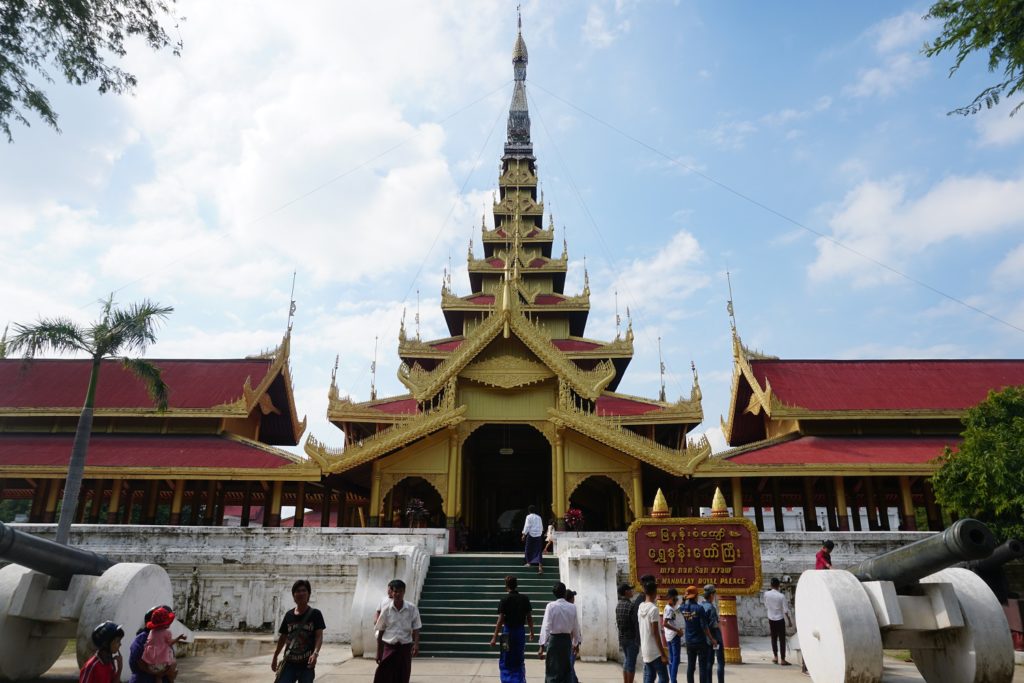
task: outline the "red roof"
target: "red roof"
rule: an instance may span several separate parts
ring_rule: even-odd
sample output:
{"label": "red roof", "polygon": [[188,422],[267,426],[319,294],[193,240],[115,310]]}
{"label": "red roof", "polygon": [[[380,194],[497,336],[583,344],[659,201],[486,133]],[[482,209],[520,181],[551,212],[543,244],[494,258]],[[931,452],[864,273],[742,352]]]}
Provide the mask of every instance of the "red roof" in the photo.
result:
{"label": "red roof", "polygon": [[541,258],[535,258],[527,265],[530,267],[541,267],[547,263],[547,259]]}
{"label": "red roof", "polygon": [[467,301],[476,304],[489,304],[494,303],[496,297],[492,294],[480,294],[482,295],[473,296],[468,298]]}
{"label": "red roof", "polygon": [[637,400],[633,400],[621,397],[603,395],[598,397],[596,404],[596,413],[599,415],[636,415],[661,410],[661,406],[655,405]]}
{"label": "red roof", "polygon": [[564,297],[553,294],[540,294],[535,297],[535,303],[541,305],[558,304],[564,302]]}
{"label": "red roof", "polygon": [[770,381],[773,392],[783,404],[821,411],[892,410],[963,410],[976,404],[985,398],[989,391],[1016,385],[1024,385],[1024,360],[874,360],[868,361],[800,360],[752,360],[750,364],[761,386]]}
{"label": "red roof", "polygon": [[[0,409],[52,408],[81,408],[87,390],[91,360],[37,359],[27,363],[19,359],[0,360]],[[203,409],[234,401],[241,397],[244,382],[248,376],[254,389],[263,379],[273,362],[267,359],[219,360],[152,360],[161,370],[163,378],[169,389],[169,409]],[[103,361],[98,383],[96,401],[96,409],[153,409],[154,405],[142,382],[117,361]]]}
{"label": "red roof", "polygon": [[897,464],[916,465],[925,464],[941,455],[945,446],[955,446],[959,444],[959,437],[922,437],[900,438],[850,437],[826,437],[804,436],[799,438],[770,445],[729,457],[728,461],[735,464],[780,465],[824,464],[844,465],[851,464]]}
{"label": "red roof", "polygon": [[418,412],[418,404],[415,398],[409,398],[375,404],[370,407],[381,412],[391,414],[413,414]]}
{"label": "red roof", "polygon": [[[86,465],[92,467],[199,468],[227,468],[272,469],[293,464],[291,460],[245,443],[212,435],[193,436],[93,434],[90,439]],[[74,434],[6,434],[0,434],[0,466],[13,467],[26,466],[67,467]]]}
{"label": "red roof", "polygon": [[586,351],[599,348],[604,345],[598,343],[586,341],[570,339],[555,339],[551,341],[557,348],[563,351]]}
{"label": "red roof", "polygon": [[496,258],[487,259],[489,264],[494,267],[504,267],[504,262],[502,259],[494,257]]}
{"label": "red roof", "polygon": [[430,345],[435,349],[443,351],[449,351],[457,349],[462,344],[464,340],[457,340],[447,341]]}

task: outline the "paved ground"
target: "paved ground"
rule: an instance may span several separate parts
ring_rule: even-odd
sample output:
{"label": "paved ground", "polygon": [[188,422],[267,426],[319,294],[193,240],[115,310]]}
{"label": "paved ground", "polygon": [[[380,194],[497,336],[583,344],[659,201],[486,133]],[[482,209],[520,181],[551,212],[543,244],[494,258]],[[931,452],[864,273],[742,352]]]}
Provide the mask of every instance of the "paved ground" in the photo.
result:
{"label": "paved ground", "polygon": [[[262,646],[254,641],[249,653],[216,652],[181,659],[178,681],[182,683],[231,683],[237,681],[272,680],[269,665],[271,655],[255,653],[266,648],[264,637]],[[783,668],[771,662],[771,654],[766,639],[746,639],[742,642],[744,665],[727,665],[726,676],[731,683],[793,683],[810,679],[801,675],[799,664]],[[412,683],[490,683],[498,681],[496,660],[452,659],[415,659],[413,665]],[[371,681],[375,665],[372,660],[353,659],[347,645],[326,645],[323,649],[316,681],[323,683],[350,683]],[[582,683],[622,683],[621,668],[615,663],[595,663],[579,662],[576,673]],[[908,683],[923,681],[913,665],[887,658],[884,683]],[[38,680],[50,683],[71,683],[78,680],[74,655],[63,657],[47,675]],[[527,680],[543,681],[543,662],[533,656],[527,663]],[[1024,667],[1018,666],[1014,681],[1024,683]],[[679,681],[686,678],[680,670]],[[636,679],[638,683],[643,679],[639,674]]]}

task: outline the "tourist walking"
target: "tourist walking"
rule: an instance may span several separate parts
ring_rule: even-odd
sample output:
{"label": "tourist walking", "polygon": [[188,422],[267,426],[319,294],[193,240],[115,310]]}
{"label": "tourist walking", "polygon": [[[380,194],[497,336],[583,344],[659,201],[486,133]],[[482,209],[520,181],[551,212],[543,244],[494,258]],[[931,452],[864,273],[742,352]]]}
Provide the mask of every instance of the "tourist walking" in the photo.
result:
{"label": "tourist walking", "polygon": [[779,590],[780,582],[778,578],[771,578],[771,589],[764,594],[763,600],[765,605],[769,626],[774,663],[786,666],[791,665],[786,659],[786,636],[785,631],[787,621],[791,619],[788,598]]}
{"label": "tourist walking", "polygon": [[153,607],[144,614],[143,627],[139,629],[129,648],[129,656],[128,665],[132,674],[128,683],[170,683],[166,676],[143,662],[142,657],[149,634],[149,629],[147,625],[151,620],[153,613],[158,609],[165,609],[172,612],[171,606],[159,605]]}
{"label": "tourist walking", "polygon": [[374,677],[374,683],[410,683],[412,658],[418,655],[419,647],[419,636],[422,624],[419,612],[416,605],[404,599],[406,586],[402,580],[394,579],[389,584],[392,596],[391,604],[382,610],[374,629],[378,631],[376,661],[378,665]]}
{"label": "tourist walking", "polygon": [[694,683],[694,671],[698,672],[700,683],[710,683],[710,669],[707,665],[711,650],[718,642],[712,635],[708,626],[707,613],[697,602],[699,592],[697,586],[688,586],[684,594],[685,601],[677,610],[684,623],[684,641],[687,651],[687,683]]}
{"label": "tourist walking", "polygon": [[[311,683],[315,678],[315,669],[321,648],[325,623],[322,613],[309,605],[311,594],[311,583],[307,580],[301,579],[294,582],[291,591],[295,606],[284,615],[278,631],[279,637],[271,663],[272,670],[278,673],[275,683]],[[283,649],[283,660],[279,660]]]}
{"label": "tourist walking", "polygon": [[667,590],[668,597],[662,615],[662,622],[668,653],[668,673],[670,683],[676,683],[678,670],[680,663],[681,648],[680,627],[677,623],[678,592],[674,587]]}
{"label": "tourist walking", "polygon": [[830,540],[825,540],[821,548],[816,555],[815,570],[832,569],[832,563],[831,552],[834,547],[834,543]]}
{"label": "tourist walking", "polygon": [[543,573],[543,566],[542,561],[544,542],[543,536],[544,532],[542,518],[537,514],[535,505],[529,505],[522,532],[522,539],[525,545],[524,566],[537,566],[539,573]]}
{"label": "tourist walking", "polygon": [[119,683],[123,665],[119,651],[124,632],[122,627],[113,622],[106,621],[95,627],[91,636],[93,644],[97,649],[94,655],[88,659],[81,669],[79,676],[79,683]]}
{"label": "tourist walking", "polygon": [[555,521],[552,517],[548,525],[545,537],[545,543],[543,553],[548,553],[552,551],[555,531]]}
{"label": "tourist walking", "polygon": [[724,683],[725,663],[725,656],[720,625],[720,618],[716,600],[717,596],[717,590],[715,584],[706,584],[704,588],[704,602],[700,604],[707,614],[709,631],[716,644],[708,656],[706,665],[708,670],[706,678],[709,683],[714,678],[712,674],[717,660],[717,683]]}
{"label": "tourist walking", "polygon": [[[572,683],[578,683],[578,679],[575,670],[575,662],[579,655],[580,642],[575,642],[570,657],[571,679]],[[570,589],[567,589],[565,598],[567,602],[575,606],[575,598],[578,593]]]}
{"label": "tourist walking", "polygon": [[529,637],[531,641],[535,639],[531,600],[518,592],[518,581],[516,576],[509,575],[504,578],[507,595],[498,603],[498,617],[490,644],[493,648],[500,641],[499,674],[501,683],[525,683],[525,660],[526,626],[529,625]]}
{"label": "tourist walking", "polygon": [[633,607],[633,590],[631,585],[623,583],[618,588],[618,601],[615,611],[615,617],[618,634],[618,641],[622,659],[623,683],[633,683],[639,646],[638,620]]}
{"label": "tourist walking", "polygon": [[572,678],[571,658],[572,650],[579,644],[581,637],[576,607],[565,600],[566,588],[562,582],[556,582],[553,587],[552,592],[555,600],[546,605],[541,629],[538,656],[545,661],[545,683],[571,683]]}
{"label": "tourist walking", "polygon": [[656,676],[658,683],[668,683],[668,675],[667,668],[668,656],[661,633],[661,624],[657,603],[657,585],[653,580],[643,584],[645,600],[638,608],[638,628],[640,635],[640,654],[644,662],[644,683],[654,683]]}

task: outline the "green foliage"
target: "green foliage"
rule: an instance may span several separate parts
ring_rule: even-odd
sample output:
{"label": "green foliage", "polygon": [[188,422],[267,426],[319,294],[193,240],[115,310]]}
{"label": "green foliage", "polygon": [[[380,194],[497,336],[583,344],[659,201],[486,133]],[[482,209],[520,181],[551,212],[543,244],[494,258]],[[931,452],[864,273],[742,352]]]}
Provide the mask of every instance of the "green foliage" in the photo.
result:
{"label": "green foliage", "polygon": [[12,141],[11,120],[30,126],[26,115],[32,112],[58,131],[57,116],[44,92],[33,80],[54,81],[48,70],[55,67],[67,82],[78,85],[96,81],[100,93],[130,91],[137,83],[136,76],[107,61],[126,54],[125,41],[138,36],[155,51],[170,46],[175,54],[180,54],[181,42],[172,43],[159,21],[166,15],[173,17],[169,7],[175,0],[0,0],[0,129]]}
{"label": "green foliage", "polygon": [[998,392],[992,391],[985,400],[969,410],[964,418],[963,441],[958,451],[954,452],[947,448],[938,461],[941,466],[932,478],[937,500],[948,511],[963,517],[973,517],[987,523],[1000,541],[1011,537],[1024,538],[1024,387],[1011,387]]}
{"label": "green foliage", "polygon": [[30,499],[5,499],[0,502],[0,521],[7,523],[14,522],[18,515],[28,515],[32,502]]}
{"label": "green foliage", "polygon": [[[926,17],[945,21],[941,35],[925,47],[924,52],[929,58],[948,50],[955,50],[957,56],[950,70],[950,77],[958,70],[966,57],[976,51],[988,49],[988,70],[993,73],[1002,67],[1002,82],[984,89],[969,105],[948,112],[964,115],[976,114],[984,107],[989,109],[998,104],[1001,98],[1024,92],[1024,0],[939,0],[930,9]],[[1010,111],[1012,117],[1023,105],[1023,101]]]}

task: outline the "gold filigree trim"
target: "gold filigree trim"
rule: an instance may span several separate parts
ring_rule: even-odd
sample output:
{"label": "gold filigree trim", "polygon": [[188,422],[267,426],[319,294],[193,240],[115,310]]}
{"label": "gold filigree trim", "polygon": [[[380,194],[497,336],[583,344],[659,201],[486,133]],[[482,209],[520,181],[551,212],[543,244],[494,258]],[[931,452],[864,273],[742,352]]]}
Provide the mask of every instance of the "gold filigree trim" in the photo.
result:
{"label": "gold filigree trim", "polygon": [[507,389],[533,384],[556,376],[549,368],[542,364],[531,360],[510,356],[500,356],[474,362],[460,372],[460,376],[487,385]]}

